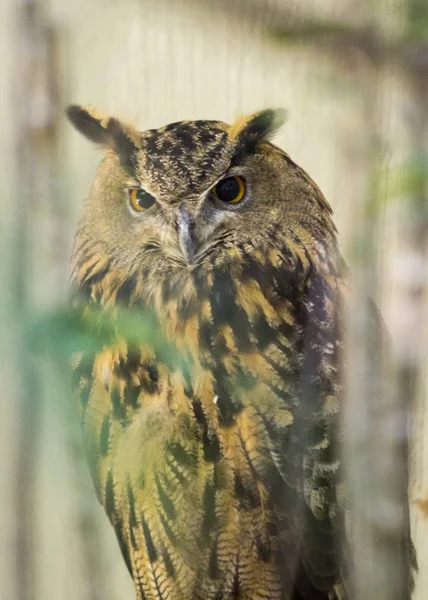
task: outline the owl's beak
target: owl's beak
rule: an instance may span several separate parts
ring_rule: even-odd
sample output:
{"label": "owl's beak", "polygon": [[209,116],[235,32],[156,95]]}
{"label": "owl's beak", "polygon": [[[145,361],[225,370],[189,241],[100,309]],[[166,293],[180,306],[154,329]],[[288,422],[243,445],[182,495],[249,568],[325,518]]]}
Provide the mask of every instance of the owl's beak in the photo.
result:
{"label": "owl's beak", "polygon": [[180,204],[176,216],[176,229],[177,229],[179,245],[184,257],[188,263],[193,263],[194,247],[194,241],[192,235],[192,227],[190,215],[186,204]]}

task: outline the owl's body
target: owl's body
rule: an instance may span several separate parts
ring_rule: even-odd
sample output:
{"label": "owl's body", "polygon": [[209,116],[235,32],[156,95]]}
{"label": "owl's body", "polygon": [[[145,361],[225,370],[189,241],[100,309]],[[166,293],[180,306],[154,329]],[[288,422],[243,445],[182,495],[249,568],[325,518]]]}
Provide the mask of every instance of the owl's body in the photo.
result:
{"label": "owl's body", "polygon": [[[168,341],[185,360],[174,361],[158,350],[157,339],[128,339],[120,334],[95,355],[81,354],[76,369],[85,441],[97,494],[113,524],[139,600],[281,600],[347,598],[349,560],[344,531],[346,493],[342,479],[338,444],[341,397],[342,302],[346,286],[329,206],[314,183],[287,155],[264,139],[274,130],[277,113],[266,111],[230,126],[216,121],[179,122],[162,129],[140,133],[114,119],[101,119],[79,107],[71,107],[68,115],[80,132],[108,149],[86,204],[76,237],[72,263],[72,281],[78,293],[89,302],[85,313],[98,306],[114,320],[125,308],[156,325],[159,337]],[[233,196],[238,185],[244,186],[244,197]]]}

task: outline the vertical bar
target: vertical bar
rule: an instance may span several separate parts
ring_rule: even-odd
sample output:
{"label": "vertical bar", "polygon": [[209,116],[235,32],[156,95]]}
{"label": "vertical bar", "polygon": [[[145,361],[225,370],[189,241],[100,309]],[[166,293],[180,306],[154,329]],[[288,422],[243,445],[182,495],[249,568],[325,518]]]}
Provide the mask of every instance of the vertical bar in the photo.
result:
{"label": "vertical bar", "polygon": [[22,0],[16,8],[16,69],[14,82],[16,182],[15,212],[13,222],[13,241],[12,290],[13,302],[10,309],[15,342],[14,352],[15,374],[18,384],[19,417],[15,483],[16,537],[16,557],[15,578],[16,600],[30,600],[36,597],[34,521],[36,509],[36,481],[39,431],[42,406],[40,390],[41,386],[40,365],[29,347],[27,328],[35,303],[35,292],[38,237],[40,233],[37,228],[37,212],[44,202],[48,202],[51,194],[51,178],[54,166],[56,99],[56,89],[49,68],[52,36],[43,19],[42,6],[37,0]]}

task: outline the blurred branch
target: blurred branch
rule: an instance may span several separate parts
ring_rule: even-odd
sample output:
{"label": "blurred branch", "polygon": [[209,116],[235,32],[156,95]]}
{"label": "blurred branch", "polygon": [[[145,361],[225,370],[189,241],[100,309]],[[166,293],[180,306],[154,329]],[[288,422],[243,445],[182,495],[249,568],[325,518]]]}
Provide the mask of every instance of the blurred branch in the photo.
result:
{"label": "blurred branch", "polygon": [[358,50],[374,61],[378,61],[385,56],[387,51],[377,29],[373,26],[356,26],[334,21],[318,21],[309,19],[295,25],[271,25],[269,31],[273,38],[281,42],[291,44],[295,43],[313,45],[339,54],[342,50],[351,51]]}
{"label": "blurred branch", "polygon": [[379,26],[371,23],[361,24],[352,22],[352,12],[347,19],[343,14],[337,18],[327,17],[314,10],[310,3],[299,5],[276,0],[203,0],[203,4],[208,8],[219,9],[235,18],[238,22],[245,21],[263,27],[272,38],[282,43],[314,46],[317,51],[321,48],[340,58],[341,52],[358,52],[366,56],[375,63],[380,64],[388,61],[400,64],[406,69],[428,72],[428,4],[423,0],[413,0],[408,3],[408,21],[402,36],[397,39],[389,39]]}
{"label": "blurred branch", "polygon": [[380,34],[377,28],[370,26],[354,26],[343,23],[308,21],[295,27],[273,27],[269,29],[273,38],[281,42],[306,44],[322,48],[339,56],[341,51],[358,51],[369,58],[373,63],[382,64],[389,62],[400,64],[403,68],[424,73],[428,73],[428,18],[425,28],[421,28],[420,32],[425,32],[425,39],[419,39],[420,33],[416,35],[416,30],[410,29],[399,41],[389,41]]}
{"label": "blurred branch", "polygon": [[203,4],[208,8],[224,11],[236,18],[238,23],[243,20],[261,25],[269,26],[279,22],[295,22],[297,17],[296,7],[288,3],[280,0],[203,0],[189,0],[193,3]]}

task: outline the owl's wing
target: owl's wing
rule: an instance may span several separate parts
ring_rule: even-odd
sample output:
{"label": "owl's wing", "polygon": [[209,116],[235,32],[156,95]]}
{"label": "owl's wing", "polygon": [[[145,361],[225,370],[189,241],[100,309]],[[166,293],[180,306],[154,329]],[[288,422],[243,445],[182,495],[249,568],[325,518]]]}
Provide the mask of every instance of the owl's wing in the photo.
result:
{"label": "owl's wing", "polygon": [[299,402],[295,417],[296,433],[291,451],[299,458],[295,465],[295,477],[301,493],[301,503],[296,506],[295,518],[301,531],[300,554],[295,583],[295,597],[307,600],[315,600],[327,598],[349,598],[346,590],[348,563],[344,525],[345,511],[344,485],[339,441],[342,388],[341,380],[342,370],[343,325],[342,320],[343,297],[346,292],[345,283],[325,257],[321,257],[315,262],[312,258],[301,315],[301,366],[299,374]]}
{"label": "owl's wing", "polygon": [[[340,446],[346,432],[343,428],[341,414],[343,403],[344,357],[345,353],[344,314],[349,291],[343,266],[338,270],[322,252],[316,256],[312,255],[301,315],[301,365],[299,373],[299,400],[294,417],[295,432],[287,450],[294,456],[294,479],[299,500],[295,506],[294,523],[299,533],[299,557],[296,569],[294,599],[315,600],[333,599],[346,600],[351,597],[352,582],[350,576],[352,569],[352,558],[349,537],[352,533],[352,519],[349,515],[346,480]],[[369,304],[374,361],[378,359],[387,346],[384,326],[375,305]],[[409,529],[401,543],[409,562],[408,591],[406,598],[410,598],[412,583],[410,572],[415,565]],[[374,364],[373,377],[379,377],[379,371]]]}

